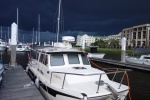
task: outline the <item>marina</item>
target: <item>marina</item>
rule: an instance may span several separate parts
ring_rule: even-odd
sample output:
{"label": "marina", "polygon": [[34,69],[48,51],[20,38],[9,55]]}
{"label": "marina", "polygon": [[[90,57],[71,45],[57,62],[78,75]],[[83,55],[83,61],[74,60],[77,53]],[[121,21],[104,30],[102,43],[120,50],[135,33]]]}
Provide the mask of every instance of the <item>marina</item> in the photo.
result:
{"label": "marina", "polygon": [[[150,79],[149,81],[150,73],[150,56],[149,51],[150,49],[144,50],[146,48],[150,48],[150,24],[143,24],[131,27],[132,23],[130,24],[130,28],[125,28],[120,32],[118,32],[119,26],[123,28],[121,25],[125,23],[120,20],[115,31],[115,25],[117,22],[117,12],[113,13],[115,16],[111,18],[106,18],[105,13],[110,13],[106,11],[104,13],[104,8],[99,8],[99,5],[91,9],[92,2],[86,1],[86,4],[81,1],[85,8],[80,7],[77,3],[72,1],[74,5],[77,4],[79,8],[70,8],[74,6],[70,3],[62,0],[53,1],[46,1],[42,8],[46,8],[51,12],[41,9],[43,13],[39,12],[35,12],[34,14],[28,14],[28,16],[24,17],[24,13],[19,14],[19,10],[17,7],[17,15],[15,20],[11,21],[11,29],[5,27],[8,23],[4,25],[3,29],[1,25],[0,54],[0,100],[150,100]],[[140,54],[141,58],[132,57],[127,55],[129,52],[129,55],[135,54],[135,48],[143,48],[138,51],[145,52]],[[46,22],[53,22],[46,19],[55,15],[53,28],[46,28],[53,25],[46,24]],[[80,13],[80,17],[76,17],[74,21],[71,16],[65,19],[63,14],[67,15],[68,11],[72,15],[76,16]],[[38,14],[38,21],[35,26],[35,21],[31,21]],[[67,30],[64,27],[64,21],[67,22]],[[55,13],[53,11],[56,6],[56,1],[58,7]],[[49,3],[53,5],[53,9],[49,9]],[[22,22],[26,27],[26,32],[22,27]],[[65,12],[63,13],[62,1],[64,4]],[[19,15],[22,16],[23,20],[19,20]],[[119,33],[116,35],[112,35],[112,32]],[[24,10],[30,13],[33,9],[30,8],[30,11]],[[34,9],[40,8],[40,5],[39,5]],[[102,12],[99,16],[97,12]],[[96,36],[97,34],[101,34],[101,36]],[[93,4],[97,5],[98,1]],[[100,52],[101,49],[105,52]],[[88,20],[91,22],[87,24]],[[98,16],[94,16],[97,13]],[[68,22],[73,22],[75,23],[68,23]],[[40,4],[40,1],[37,2]]]}
{"label": "marina", "polygon": [[[130,72],[128,72],[129,77],[130,81],[130,88],[132,100],[149,100],[150,98],[150,88],[149,84],[150,84],[149,78],[150,76],[149,71],[140,70],[140,69],[131,68],[132,71]],[[25,52],[23,53],[17,53],[17,60],[16,58],[17,63],[21,65],[24,68],[20,70],[22,71],[20,72],[24,72],[22,73],[27,74],[22,70],[26,68],[28,61],[28,53],[30,52]],[[100,66],[106,68],[127,68],[129,67],[125,67],[118,65],[114,65],[107,63],[100,62],[96,61],[93,62]],[[4,64],[8,64],[10,60],[10,59],[7,58],[11,56],[10,55],[9,52],[3,52],[2,55],[3,60]],[[28,82],[26,82],[21,86],[23,86],[31,82],[31,80],[28,80]],[[1,91],[2,93],[3,89],[5,92],[5,88],[2,88]],[[0,93],[0,98],[2,98],[1,95]],[[125,81],[124,84],[127,84]],[[106,56],[109,57],[109,55]],[[4,84],[3,84],[4,86],[6,85]],[[118,58],[113,58],[116,59]],[[5,78],[5,73],[4,76]],[[31,99],[26,99],[29,100]],[[128,98],[127,100],[129,100]]]}

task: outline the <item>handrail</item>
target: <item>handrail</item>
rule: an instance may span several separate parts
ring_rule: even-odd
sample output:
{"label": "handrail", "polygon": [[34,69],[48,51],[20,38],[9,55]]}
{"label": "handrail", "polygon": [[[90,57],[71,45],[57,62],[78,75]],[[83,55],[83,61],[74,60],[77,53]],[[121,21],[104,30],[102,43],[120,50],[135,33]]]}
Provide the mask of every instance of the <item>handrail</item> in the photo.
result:
{"label": "handrail", "polygon": [[71,73],[61,72],[53,71],[51,72],[50,83],[51,84],[53,72],[54,73],[64,74],[63,84],[62,85],[62,90],[64,87],[64,85],[66,77],[67,74],[72,75],[86,76],[100,75],[99,78],[98,86],[97,89],[96,93],[98,93],[100,84],[101,84],[101,79],[102,75],[106,74],[105,75],[111,74],[115,74],[115,76],[113,78],[115,77],[117,73],[124,73],[121,79],[120,84],[118,88],[119,90],[121,86],[126,72],[129,71],[133,71],[129,69],[113,68],[107,68],[110,69],[117,69],[117,71],[115,70],[114,72],[110,72],[104,73],[106,72],[102,73],[93,73],[95,74],[91,73],[93,74],[89,73],[91,74],[87,73],[82,74],[80,73]]}

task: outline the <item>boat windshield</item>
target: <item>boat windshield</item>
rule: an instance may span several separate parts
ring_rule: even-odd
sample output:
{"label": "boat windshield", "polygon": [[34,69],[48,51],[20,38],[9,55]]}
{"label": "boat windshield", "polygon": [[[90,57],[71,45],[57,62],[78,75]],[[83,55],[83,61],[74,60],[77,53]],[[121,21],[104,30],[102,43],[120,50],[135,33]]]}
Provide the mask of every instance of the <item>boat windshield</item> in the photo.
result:
{"label": "boat windshield", "polygon": [[18,48],[22,48],[22,45],[18,45]]}
{"label": "boat windshield", "polygon": [[82,56],[82,60],[84,65],[90,65],[90,64],[87,58],[84,54],[80,55]]}
{"label": "boat windshield", "polygon": [[68,57],[69,64],[80,64],[78,56],[78,54],[68,54],[67,53]]}
{"label": "boat windshield", "polygon": [[61,66],[65,64],[64,61],[63,54],[51,54],[50,65],[53,66]]}
{"label": "boat windshield", "polygon": [[[65,65],[65,61],[67,61],[70,65],[73,64],[81,64],[83,61],[83,65],[90,65],[90,64],[87,58],[84,54],[76,53],[67,53],[64,55],[65,53],[63,54],[57,54],[59,53],[55,54],[51,54],[50,59],[50,65],[53,66],[61,66]],[[66,56],[66,54],[67,56],[68,59],[69,60],[65,60],[66,57],[64,59],[64,57],[65,55]],[[81,62],[79,58],[81,54],[81,60],[82,60]]]}
{"label": "boat windshield", "polygon": [[144,59],[150,59],[150,57],[144,57]]}

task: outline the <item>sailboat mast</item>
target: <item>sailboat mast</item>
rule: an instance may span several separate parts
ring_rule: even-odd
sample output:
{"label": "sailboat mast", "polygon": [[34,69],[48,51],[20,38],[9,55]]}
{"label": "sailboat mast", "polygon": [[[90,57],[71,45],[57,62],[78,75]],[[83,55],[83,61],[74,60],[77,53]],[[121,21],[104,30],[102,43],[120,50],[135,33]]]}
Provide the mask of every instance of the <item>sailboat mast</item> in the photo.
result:
{"label": "sailboat mast", "polygon": [[17,43],[18,41],[18,23],[19,25],[18,18],[18,7],[17,10]]}
{"label": "sailboat mast", "polygon": [[2,25],[1,28],[1,40],[3,38],[2,33]]}
{"label": "sailboat mast", "polygon": [[34,43],[34,29],[33,27],[33,31],[32,40],[32,46]]}
{"label": "sailboat mast", "polygon": [[37,29],[36,31],[36,45],[37,43]]}
{"label": "sailboat mast", "polygon": [[38,16],[38,37],[39,35],[38,40],[40,46],[40,13]]}
{"label": "sailboat mast", "polygon": [[9,26],[8,28],[8,44],[9,42]]}
{"label": "sailboat mast", "polygon": [[61,4],[61,0],[59,0],[59,7],[58,11],[57,24],[57,43],[59,38],[60,25],[60,12]]}

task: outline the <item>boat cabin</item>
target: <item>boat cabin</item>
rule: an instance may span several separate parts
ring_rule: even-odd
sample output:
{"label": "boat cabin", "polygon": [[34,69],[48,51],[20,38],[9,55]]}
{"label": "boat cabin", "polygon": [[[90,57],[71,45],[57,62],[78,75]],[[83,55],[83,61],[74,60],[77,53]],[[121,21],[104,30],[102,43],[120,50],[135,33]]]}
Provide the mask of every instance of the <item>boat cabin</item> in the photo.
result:
{"label": "boat cabin", "polygon": [[65,49],[60,49],[52,48],[47,51],[49,51],[51,52],[41,51],[36,52],[36,58],[34,59],[38,60],[36,61],[43,65],[49,68],[49,69],[53,68],[68,67],[77,67],[86,66],[90,66],[90,63],[86,56],[86,53],[82,53],[84,52],[73,50],[71,52],[69,48],[69,51]]}

